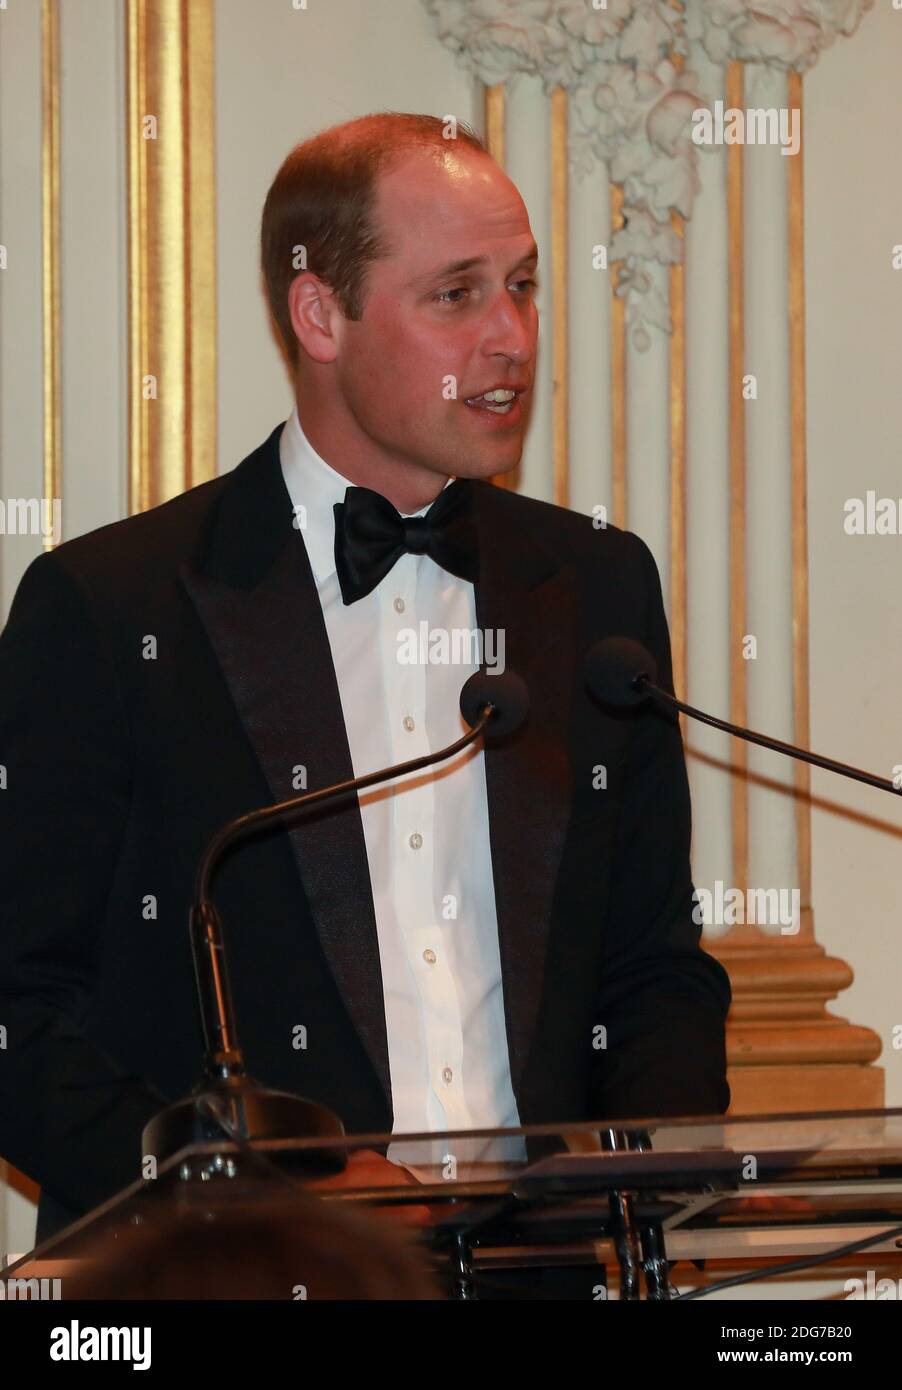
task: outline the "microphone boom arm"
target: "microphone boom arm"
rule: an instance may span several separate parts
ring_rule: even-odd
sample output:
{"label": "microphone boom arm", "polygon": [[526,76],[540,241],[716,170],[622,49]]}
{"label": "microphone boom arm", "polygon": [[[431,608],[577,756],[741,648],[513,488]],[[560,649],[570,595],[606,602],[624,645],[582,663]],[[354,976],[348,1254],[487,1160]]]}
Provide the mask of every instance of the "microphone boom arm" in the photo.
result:
{"label": "microphone boom arm", "polygon": [[642,691],[695,719],[734,736],[796,759],[897,795],[902,795],[902,787],[896,787],[891,780],[879,776],[751,730],[747,730],[693,707],[655,684],[643,673],[632,680],[633,688]]}
{"label": "microphone boom arm", "polygon": [[190,933],[205,1044],[205,1075],[223,1081],[244,1076],[244,1063],[237,1037],[237,1029],[220,923],[210,897],[210,882],[213,871],[224,849],[244,834],[319,802],[424,768],[453,756],[478,738],[492,717],[496,707],[487,701],[474,723],[463,736],[443,749],[418,757],[396,767],[386,768],[303,794],[233,819],[218,830],[210,840],[199,864],[196,877],[195,900],[190,916]]}
{"label": "microphone boom arm", "polygon": [[280,820],[293,811],[353,791],[361,790],[385,780],[405,775],[449,758],[469,745],[481,734],[492,716],[494,708],[489,702],[483,709],[474,725],[460,738],[443,749],[419,757],[397,766],[383,769],[330,786],[306,793],[235,818],[220,828],[209,841],[197,869],[195,883],[195,902],[199,904],[209,900],[210,882],[213,868],[224,849],[243,834],[275,820]]}

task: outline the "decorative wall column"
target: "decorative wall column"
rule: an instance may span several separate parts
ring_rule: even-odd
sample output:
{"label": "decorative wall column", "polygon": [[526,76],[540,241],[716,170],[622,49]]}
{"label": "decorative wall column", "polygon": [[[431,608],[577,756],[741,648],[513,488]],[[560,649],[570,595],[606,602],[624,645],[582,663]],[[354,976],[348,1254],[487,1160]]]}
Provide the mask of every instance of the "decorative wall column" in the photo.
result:
{"label": "decorative wall column", "polygon": [[213,73],[213,0],[127,0],[127,151],[128,155],[130,511],[140,511],[160,503],[213,476],[216,471],[215,351],[216,347]]}
{"label": "decorative wall column", "polygon": [[[801,76],[839,35],[852,35],[872,0],[856,0],[840,9],[826,0],[785,0],[776,10],[728,0],[622,0],[597,9],[563,0],[532,7],[509,0],[423,0],[441,39],[488,89],[486,129],[490,148],[524,193],[540,245],[551,248],[552,282],[540,302],[546,326],[545,355],[562,364],[562,315],[569,338],[571,412],[565,464],[559,415],[551,443],[542,393],[561,386],[540,363],[538,415],[547,428],[530,437],[516,486],[526,493],[583,507],[605,504],[610,519],[641,534],[656,555],[669,615],[677,692],[701,706],[808,747],[808,647],[802,192],[802,155],[751,142],[700,148],[692,139],[693,118],[703,107],[801,109]],[[778,897],[778,921],[711,923],[705,944],[727,964],[735,993],[728,1034],[733,1110],[738,1113],[879,1105],[884,1091],[877,1034],[830,1015],[825,1005],[853,979],[850,968],[816,944],[810,895],[810,811],[808,771],[701,726],[683,723],[694,802],[693,868],[697,887],[743,894],[743,919],[754,889]],[[569,274],[582,276],[591,249],[603,239],[585,211],[608,203],[608,266],[594,295],[561,284],[560,137],[564,96],[571,168]],[[604,322],[608,336],[591,396],[582,387],[589,369],[572,344],[595,341],[586,319]],[[594,439],[600,423],[609,435],[592,482],[584,438]],[[593,201],[578,182],[598,168],[608,189]],[[547,139],[536,130],[536,90],[546,96]],[[798,903],[797,920],[784,922],[782,908]]]}
{"label": "decorative wall column", "polygon": [[[809,746],[806,479],[804,400],[804,309],[801,151],[781,164],[767,158],[768,148],[734,146],[728,152],[743,186],[741,225],[732,231],[741,242],[743,332],[734,352],[735,366],[755,393],[741,403],[741,495],[733,499],[743,526],[743,569],[733,571],[733,607],[744,633],[757,644],[751,660],[739,654],[737,628],[730,657],[734,688],[741,691],[733,717],[805,747]],[[828,956],[815,938],[811,899],[809,769],[752,746],[743,752],[746,775],[733,779],[746,833],[734,837],[733,884],[791,886],[798,891],[798,931],[746,922],[731,927],[712,947],[730,972],[734,990],[730,1035],[734,1110],[803,1110],[816,1104],[838,1108],[878,1107],[883,1102],[883,1071],[870,1065],[881,1051],[876,1033],[831,1014],[826,1005],[851,983],[852,971],[844,961]],[[802,87],[800,75],[734,64],[730,105],[795,109],[801,123]],[[743,71],[753,78],[742,91]]]}

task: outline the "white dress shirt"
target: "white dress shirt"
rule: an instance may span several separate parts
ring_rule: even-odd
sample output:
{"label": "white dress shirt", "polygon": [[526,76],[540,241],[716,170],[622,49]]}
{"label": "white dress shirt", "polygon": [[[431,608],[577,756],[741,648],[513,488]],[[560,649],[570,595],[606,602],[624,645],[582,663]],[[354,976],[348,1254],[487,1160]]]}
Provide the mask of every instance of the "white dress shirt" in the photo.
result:
{"label": "white dress shirt", "polygon": [[[380,953],[395,1133],[510,1126],[520,1124],[511,1082],[505,1021],[482,745],[477,743],[449,761],[359,794]],[[295,409],[283,430],[280,442],[281,468],[314,576],[328,634],[355,776],[417,757],[454,741],[467,729],[459,712],[459,690],[479,662],[460,660],[467,648],[449,644],[458,664],[402,661],[406,631],[476,629],[474,584],[443,571],[429,556],[404,553],[373,592],[345,607],[334,562],[334,507],[352,484],[312,450]],[[440,1145],[391,1145],[388,1156],[396,1162],[444,1163]],[[473,1159],[479,1151],[457,1145],[454,1158]],[[506,1146],[506,1157],[523,1152],[518,1144]],[[487,1157],[503,1157],[497,1146]]]}

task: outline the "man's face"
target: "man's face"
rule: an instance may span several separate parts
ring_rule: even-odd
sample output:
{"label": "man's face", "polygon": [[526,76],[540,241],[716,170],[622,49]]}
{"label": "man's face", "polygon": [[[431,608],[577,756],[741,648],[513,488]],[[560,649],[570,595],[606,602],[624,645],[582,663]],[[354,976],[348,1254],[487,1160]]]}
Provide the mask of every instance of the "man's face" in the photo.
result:
{"label": "man's face", "polygon": [[[338,325],[337,383],[346,408],[383,457],[414,463],[438,474],[482,478],[511,470],[519,461],[523,446],[526,398],[533,381],[538,327],[533,278],[538,257],[526,209],[515,187],[492,158],[455,148],[452,141],[440,164],[419,152],[379,181],[375,214],[392,250],[390,257],[372,262],[368,268],[362,319],[356,322],[340,318]],[[485,392],[508,387],[518,392],[509,406],[466,403]]]}

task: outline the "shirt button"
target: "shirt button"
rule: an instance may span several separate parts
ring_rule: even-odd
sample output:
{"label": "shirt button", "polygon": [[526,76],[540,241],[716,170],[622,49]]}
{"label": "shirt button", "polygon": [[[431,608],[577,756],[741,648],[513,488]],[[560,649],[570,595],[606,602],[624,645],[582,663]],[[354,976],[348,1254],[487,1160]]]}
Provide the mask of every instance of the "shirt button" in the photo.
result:
{"label": "shirt button", "polygon": [[409,838],[409,843],[412,848],[416,850],[422,846],[423,838],[419,832],[414,832]]}
{"label": "shirt button", "polygon": [[432,965],[436,964],[436,953],[431,949],[428,948],[423,951],[423,958],[427,964]]}
{"label": "shirt button", "polygon": [[453,1073],[451,1068],[447,1066],[443,1068],[441,1075],[445,1084],[451,1084],[453,1077]]}
{"label": "shirt button", "polygon": [[406,715],[403,720],[403,726],[406,731],[411,732],[415,729],[415,722],[412,716]]}
{"label": "shirt button", "polygon": [[393,606],[396,612],[400,614],[404,612],[406,608],[405,601],[400,596],[396,596],[393,602]]}

